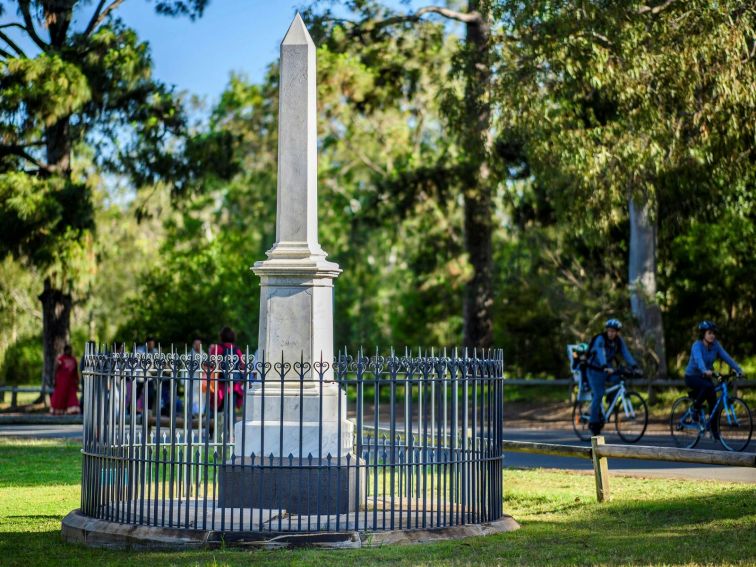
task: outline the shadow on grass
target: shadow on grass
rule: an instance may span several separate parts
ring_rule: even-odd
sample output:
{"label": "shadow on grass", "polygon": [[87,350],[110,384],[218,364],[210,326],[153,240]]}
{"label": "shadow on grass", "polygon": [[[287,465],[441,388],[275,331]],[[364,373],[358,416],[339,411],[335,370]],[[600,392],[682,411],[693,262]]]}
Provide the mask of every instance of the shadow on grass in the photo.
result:
{"label": "shadow on grass", "polygon": [[[13,516],[19,525],[30,526],[40,522],[39,531],[23,533],[7,531],[7,526],[0,531],[0,548],[3,558],[13,565],[52,565],[76,563],[78,567],[106,563],[110,565],[132,564],[136,558],[175,564],[215,562],[232,565],[264,560],[266,565],[287,564],[333,564],[416,563],[433,564],[514,562],[529,564],[561,564],[736,563],[753,564],[756,560],[756,516],[753,505],[756,489],[747,486],[712,495],[632,501],[626,498],[606,504],[587,502],[564,507],[564,502],[548,502],[535,498],[520,531],[488,537],[405,547],[391,546],[375,549],[329,551],[308,549],[271,551],[228,549],[176,552],[137,552],[95,550],[63,543],[57,529],[51,529],[51,516]],[[522,509],[528,506],[526,499],[519,499],[518,506]]]}

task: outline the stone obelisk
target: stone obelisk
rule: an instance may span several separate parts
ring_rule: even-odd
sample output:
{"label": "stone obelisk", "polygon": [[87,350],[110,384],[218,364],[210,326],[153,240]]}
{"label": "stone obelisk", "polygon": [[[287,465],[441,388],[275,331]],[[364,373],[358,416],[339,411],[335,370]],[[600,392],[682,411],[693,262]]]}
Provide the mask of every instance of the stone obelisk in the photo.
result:
{"label": "stone obelisk", "polygon": [[[253,453],[258,456],[279,458],[296,457],[321,459],[346,455],[352,447],[353,424],[345,419],[345,396],[333,381],[330,368],[321,376],[316,369],[318,362],[333,362],[333,282],[341,271],[337,264],[326,260],[326,254],[318,243],[317,186],[316,48],[301,17],[297,14],[281,44],[279,100],[279,125],[276,242],[267,253],[268,259],[256,263],[252,269],[261,281],[259,337],[259,357],[272,365],[282,361],[293,366],[303,360],[310,368],[302,385],[293,368],[282,383],[276,371],[268,372],[265,386],[256,383],[248,394],[245,419],[235,424],[236,455],[247,457]],[[341,420],[337,417],[341,397]]]}

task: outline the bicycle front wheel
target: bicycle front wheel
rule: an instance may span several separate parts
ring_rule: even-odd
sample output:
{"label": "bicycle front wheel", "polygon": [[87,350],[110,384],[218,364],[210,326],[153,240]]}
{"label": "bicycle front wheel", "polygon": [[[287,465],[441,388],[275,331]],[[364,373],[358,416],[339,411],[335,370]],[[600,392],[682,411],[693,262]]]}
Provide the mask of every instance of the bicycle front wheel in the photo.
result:
{"label": "bicycle front wheel", "polygon": [[578,438],[583,441],[589,441],[592,434],[589,428],[590,402],[582,401],[576,401],[573,407],[572,421],[574,431]]}
{"label": "bicycle front wheel", "polygon": [[694,420],[693,409],[693,400],[688,397],[682,397],[677,399],[673,404],[670,419],[670,431],[676,446],[684,448],[692,448],[696,446],[700,439],[702,431],[697,421]]}
{"label": "bicycle front wheel", "polygon": [[743,451],[748,445],[751,439],[753,431],[753,423],[751,411],[745,402],[738,397],[729,398],[727,406],[720,409],[717,415],[719,440],[722,445],[727,449],[731,451]]}
{"label": "bicycle front wheel", "polygon": [[627,391],[618,402],[615,411],[615,427],[618,434],[622,440],[628,443],[634,443],[640,440],[645,433],[648,423],[648,411],[646,403],[638,393],[633,391]]}

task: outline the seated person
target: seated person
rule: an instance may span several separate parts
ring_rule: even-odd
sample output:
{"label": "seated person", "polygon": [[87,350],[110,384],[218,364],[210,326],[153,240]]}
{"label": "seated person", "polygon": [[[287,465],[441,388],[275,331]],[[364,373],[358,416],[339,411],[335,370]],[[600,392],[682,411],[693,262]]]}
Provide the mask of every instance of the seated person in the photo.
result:
{"label": "seated person", "polygon": [[589,352],[589,347],[588,343],[582,342],[575,346],[572,352],[572,360],[571,367],[576,380],[578,380],[577,376],[579,376],[579,388],[581,392],[590,390],[587,375],[587,364]]}

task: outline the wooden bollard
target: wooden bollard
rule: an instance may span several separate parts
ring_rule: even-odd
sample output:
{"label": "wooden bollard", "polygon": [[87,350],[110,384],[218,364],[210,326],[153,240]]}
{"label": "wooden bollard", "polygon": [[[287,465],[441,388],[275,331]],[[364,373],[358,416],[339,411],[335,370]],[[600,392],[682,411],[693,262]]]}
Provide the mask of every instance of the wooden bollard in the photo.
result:
{"label": "wooden bollard", "polygon": [[608,461],[606,457],[600,457],[597,452],[598,447],[605,444],[605,440],[603,436],[593,436],[591,439],[592,454],[597,498],[598,502],[602,502],[610,500],[610,495],[608,469]]}

